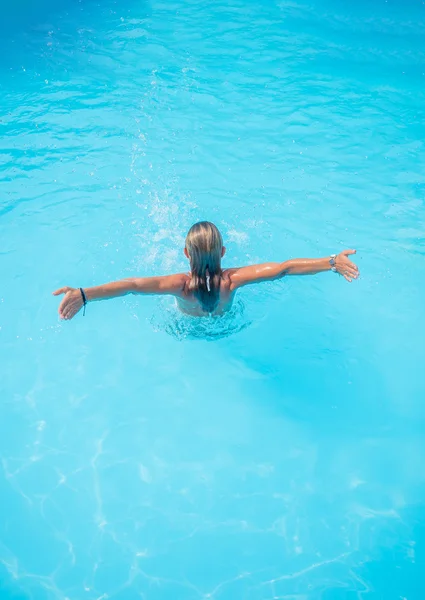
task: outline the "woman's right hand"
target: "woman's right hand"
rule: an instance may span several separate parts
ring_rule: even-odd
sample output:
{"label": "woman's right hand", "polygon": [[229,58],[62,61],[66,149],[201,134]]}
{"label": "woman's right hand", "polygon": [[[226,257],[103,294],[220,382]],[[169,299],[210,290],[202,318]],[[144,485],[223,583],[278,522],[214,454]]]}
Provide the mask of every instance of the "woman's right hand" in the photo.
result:
{"label": "woman's right hand", "polygon": [[64,294],[64,298],[62,300],[58,310],[61,319],[68,320],[72,319],[79,311],[83,305],[83,299],[80,291],[81,290],[67,286],[56,290],[52,295],[57,296]]}

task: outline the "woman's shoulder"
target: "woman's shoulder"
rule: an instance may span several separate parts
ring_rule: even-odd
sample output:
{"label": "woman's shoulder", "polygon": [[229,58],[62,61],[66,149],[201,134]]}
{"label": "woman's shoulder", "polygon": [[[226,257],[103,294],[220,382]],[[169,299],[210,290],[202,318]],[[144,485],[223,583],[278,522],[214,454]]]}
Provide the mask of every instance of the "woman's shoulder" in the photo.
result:
{"label": "woman's shoulder", "polygon": [[190,274],[186,273],[178,273],[170,276],[176,284],[184,287],[190,280],[191,279]]}
{"label": "woman's shoulder", "polygon": [[222,278],[223,280],[231,282],[232,275],[234,275],[238,270],[238,268],[227,268],[222,271]]}
{"label": "woman's shoulder", "polygon": [[233,273],[236,270],[233,268],[228,268],[223,270],[221,275],[222,285],[226,288],[230,288],[231,284],[231,277]]}
{"label": "woman's shoulder", "polygon": [[170,293],[177,295],[184,292],[186,288],[187,284],[190,280],[189,275],[184,273],[178,273],[174,274],[168,275],[162,278],[164,282],[163,287],[168,289]]}

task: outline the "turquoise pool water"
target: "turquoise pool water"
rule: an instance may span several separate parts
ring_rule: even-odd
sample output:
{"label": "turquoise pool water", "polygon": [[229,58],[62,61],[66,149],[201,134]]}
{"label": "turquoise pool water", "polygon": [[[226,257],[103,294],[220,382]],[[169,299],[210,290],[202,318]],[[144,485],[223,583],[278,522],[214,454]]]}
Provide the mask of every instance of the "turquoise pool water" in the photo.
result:
{"label": "turquoise pool water", "polygon": [[[37,10],[24,3],[3,8],[0,66],[1,157],[0,176],[0,596],[1,600],[355,600],[420,600],[424,599],[425,481],[424,272],[425,232],[425,5],[420,2],[345,2],[334,0],[178,2],[94,2],[39,3]],[[210,329],[180,317],[168,301],[135,297],[89,305],[86,316],[59,323],[53,290],[62,285],[86,286],[132,275],[166,273],[186,267],[181,249],[187,228],[200,217],[212,220],[221,228],[228,248],[227,265],[326,254],[355,246],[363,278],[351,286],[332,274],[289,280],[242,292],[233,317]]]}

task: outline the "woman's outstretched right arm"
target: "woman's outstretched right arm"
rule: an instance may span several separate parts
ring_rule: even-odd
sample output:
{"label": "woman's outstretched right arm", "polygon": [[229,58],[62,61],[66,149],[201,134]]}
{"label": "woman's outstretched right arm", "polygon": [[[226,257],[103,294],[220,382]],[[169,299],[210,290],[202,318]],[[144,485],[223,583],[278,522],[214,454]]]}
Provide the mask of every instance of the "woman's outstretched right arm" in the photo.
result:
{"label": "woman's outstretched right arm", "polygon": [[81,288],[74,288],[66,286],[55,291],[53,295],[58,296],[64,294],[64,296],[58,310],[60,317],[66,320],[72,319],[84,305],[84,298],[89,302],[98,300],[109,299],[122,296],[129,294],[166,294],[178,296],[183,292],[184,287],[187,276],[183,274],[176,275],[140,278],[130,278],[93,287],[85,288],[81,291]]}
{"label": "woman's outstretched right arm", "polygon": [[335,257],[331,256],[317,259],[294,259],[279,263],[267,263],[255,265],[229,270],[229,276],[232,290],[236,290],[240,287],[251,284],[279,279],[286,276],[293,275],[311,275],[332,270],[334,270],[350,282],[354,279],[357,279],[359,275],[358,267],[349,259],[349,256],[355,254],[356,250],[345,250]]}

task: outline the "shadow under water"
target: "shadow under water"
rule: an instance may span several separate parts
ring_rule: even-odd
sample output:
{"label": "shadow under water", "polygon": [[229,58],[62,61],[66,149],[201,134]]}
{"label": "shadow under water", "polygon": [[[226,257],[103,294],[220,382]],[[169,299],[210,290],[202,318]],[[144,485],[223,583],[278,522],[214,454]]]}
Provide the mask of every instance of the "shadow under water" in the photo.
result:
{"label": "shadow under water", "polygon": [[181,341],[189,339],[196,340],[214,341],[228,337],[242,331],[251,325],[252,321],[246,317],[245,310],[245,304],[239,299],[235,301],[231,309],[223,315],[219,316],[195,317],[190,316],[183,313],[179,310],[174,299],[166,298],[162,298],[158,303],[157,307],[150,320],[151,324],[155,331],[164,331],[168,334]]}

